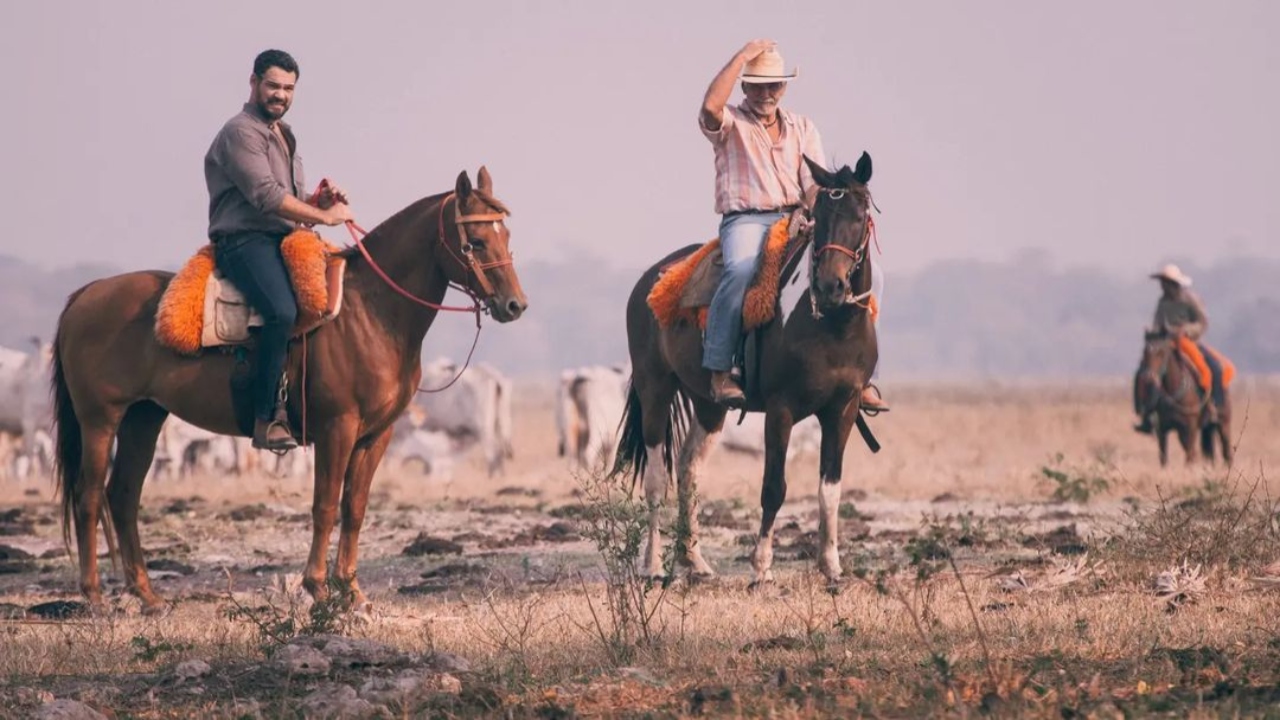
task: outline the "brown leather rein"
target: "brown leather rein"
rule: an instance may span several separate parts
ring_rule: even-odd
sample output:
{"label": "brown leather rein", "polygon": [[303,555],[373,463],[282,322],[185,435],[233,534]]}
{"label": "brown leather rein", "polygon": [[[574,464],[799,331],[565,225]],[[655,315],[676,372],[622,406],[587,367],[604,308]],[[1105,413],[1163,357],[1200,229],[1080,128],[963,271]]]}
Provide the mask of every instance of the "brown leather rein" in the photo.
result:
{"label": "brown leather rein", "polygon": [[[369,233],[353,221],[347,221],[346,225],[356,246],[379,278],[400,295],[422,306],[441,311],[475,313],[476,333],[463,366],[452,380],[438,388],[416,388],[419,393],[438,393],[451,387],[459,380],[468,368],[477,346],[481,325],[481,312],[488,312],[484,301],[492,299],[497,294],[485,274],[486,270],[513,264],[513,256],[508,252],[507,258],[484,263],[476,259],[465,225],[489,222],[498,223],[505,219],[506,213],[457,214],[456,193],[450,192],[441,203],[438,218],[438,241],[454,259],[467,271],[475,276],[482,294],[478,295],[469,287],[450,281],[448,285],[465,293],[474,301],[471,307],[443,305],[420,298],[399,285],[373,259],[363,242],[363,237]],[[460,237],[461,258],[449,246],[445,232],[444,217],[449,200],[454,200],[455,210],[454,224]]]}
{"label": "brown leather rein", "polygon": [[[447,252],[466,271],[475,276],[480,291],[479,295],[468,287],[451,282],[450,286],[460,290],[470,296],[475,304],[471,307],[449,306],[431,302],[418,297],[402,287],[387,275],[372,257],[363,243],[363,237],[369,233],[353,221],[349,220],[346,224],[356,246],[380,279],[399,294],[416,303],[439,311],[472,312],[478,313],[485,308],[482,303],[493,298],[496,292],[484,272],[489,269],[511,265],[514,259],[509,252],[507,258],[484,263],[477,260],[464,225],[490,222],[497,223],[505,219],[505,213],[457,214],[456,193],[447,194],[441,204],[438,219],[438,239]],[[454,200],[455,210],[454,224],[459,235],[462,258],[448,245],[444,222],[447,205],[450,200]]]}

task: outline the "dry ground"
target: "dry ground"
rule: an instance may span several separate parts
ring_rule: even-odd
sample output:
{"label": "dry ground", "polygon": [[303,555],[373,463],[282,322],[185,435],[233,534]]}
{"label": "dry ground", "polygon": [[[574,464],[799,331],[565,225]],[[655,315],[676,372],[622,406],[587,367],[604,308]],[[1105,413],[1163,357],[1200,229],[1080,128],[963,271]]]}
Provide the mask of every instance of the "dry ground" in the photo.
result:
{"label": "dry ground", "polygon": [[[874,457],[854,439],[847,455],[841,543],[849,580],[831,589],[811,572],[816,510],[816,459],[800,456],[789,466],[790,492],[782,513],[775,586],[748,591],[750,538],[758,519],[760,460],[721,452],[712,459],[702,488],[704,547],[722,577],[710,583],[645,586],[628,572],[641,522],[621,492],[572,471],[556,455],[550,388],[526,387],[517,393],[516,460],[503,478],[484,478],[477,459],[446,485],[399,467],[382,471],[362,539],[361,581],[376,604],[371,616],[313,608],[294,589],[309,543],[309,484],[285,481],[204,477],[147,486],[143,535],[158,590],[175,602],[164,618],[142,618],[105,561],[104,575],[117,596],[110,613],[51,620],[24,611],[43,602],[76,600],[74,566],[63,554],[49,482],[0,486],[0,560],[0,659],[0,716],[30,716],[52,697],[74,699],[119,717],[360,715],[473,717],[674,716],[703,715],[803,717],[995,713],[1005,715],[1264,714],[1280,697],[1280,590],[1271,590],[1280,541],[1265,475],[1280,459],[1280,384],[1242,381],[1236,390],[1238,457],[1234,472],[1208,467],[1158,469],[1154,441],[1130,432],[1126,388],[1120,383],[1043,387],[924,385],[887,388],[895,410],[872,423],[886,449]],[[289,664],[300,642],[332,631],[373,642],[396,659],[363,660],[316,671]],[[466,660],[391,698],[377,685],[423,675],[432,651]],[[1200,568],[1159,598],[1152,589],[1154,577],[1184,560]],[[193,658],[211,667],[192,672]]]}

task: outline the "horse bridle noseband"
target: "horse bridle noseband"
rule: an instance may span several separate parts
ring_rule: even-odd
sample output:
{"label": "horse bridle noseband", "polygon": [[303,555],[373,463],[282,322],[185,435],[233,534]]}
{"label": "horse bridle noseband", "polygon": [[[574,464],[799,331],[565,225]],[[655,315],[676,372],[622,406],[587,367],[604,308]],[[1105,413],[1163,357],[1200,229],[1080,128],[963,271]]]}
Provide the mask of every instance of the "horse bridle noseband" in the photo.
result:
{"label": "horse bridle noseband", "polygon": [[[496,225],[505,219],[506,213],[501,212],[470,214],[457,214],[460,209],[455,193],[449,193],[442,203],[439,215],[439,234],[440,242],[446,250],[465,270],[475,276],[481,293],[477,298],[480,302],[495,298],[496,292],[484,272],[489,269],[506,266],[513,264],[513,256],[509,252],[507,258],[488,262],[481,262],[475,257],[471,240],[465,229],[466,225],[492,222]],[[448,245],[444,227],[445,204],[454,199],[455,213],[454,223],[460,239],[461,258]]]}
{"label": "horse bridle noseband", "polygon": [[[815,227],[814,249],[811,255],[810,280],[809,286],[812,316],[816,319],[823,317],[817,305],[815,287],[817,266],[822,253],[829,251],[839,252],[848,256],[853,260],[847,279],[850,291],[843,304],[848,305],[852,304],[865,309],[869,306],[868,298],[873,294],[871,289],[857,295],[852,295],[853,276],[859,269],[865,260],[874,225],[873,219],[867,214],[862,239],[855,249],[851,249],[829,241],[818,247]],[[839,200],[849,192],[844,189],[825,189],[821,191],[833,200]]]}

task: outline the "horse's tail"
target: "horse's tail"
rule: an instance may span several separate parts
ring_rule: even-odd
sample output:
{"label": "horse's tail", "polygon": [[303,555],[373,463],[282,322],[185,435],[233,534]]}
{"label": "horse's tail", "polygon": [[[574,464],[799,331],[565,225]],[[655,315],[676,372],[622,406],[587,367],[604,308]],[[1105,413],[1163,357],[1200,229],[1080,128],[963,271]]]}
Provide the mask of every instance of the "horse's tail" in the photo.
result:
{"label": "horse's tail", "polygon": [[[53,425],[55,440],[54,472],[63,515],[63,538],[69,553],[71,546],[71,533],[83,488],[84,475],[82,471],[83,443],[82,429],[68,387],[61,353],[65,315],[80,296],[92,283],[71,294],[60,316],[53,343],[51,390],[54,402]],[[113,526],[105,506],[100,506],[99,518],[103,524],[110,559],[114,568],[118,554]],[[96,533],[96,527],[87,531]]]}
{"label": "horse's tail", "polygon": [[[639,395],[633,386],[629,386],[626,406],[620,423],[617,453],[614,465],[608,476],[609,480],[630,474],[632,492],[647,468],[648,458],[643,429],[643,413]],[[669,416],[662,444],[662,461],[669,477],[673,477],[675,458],[679,451],[680,440],[684,437],[690,410],[688,398],[682,392],[678,392],[667,409]]]}
{"label": "horse's tail", "polygon": [[[53,425],[55,445],[54,472],[62,509],[64,541],[69,549],[71,545],[71,531],[80,490],[83,445],[81,428],[67,384],[62,356],[63,317],[60,317],[52,348],[52,368],[51,391],[54,406]],[[63,312],[63,316],[83,291],[84,287],[71,295]]]}

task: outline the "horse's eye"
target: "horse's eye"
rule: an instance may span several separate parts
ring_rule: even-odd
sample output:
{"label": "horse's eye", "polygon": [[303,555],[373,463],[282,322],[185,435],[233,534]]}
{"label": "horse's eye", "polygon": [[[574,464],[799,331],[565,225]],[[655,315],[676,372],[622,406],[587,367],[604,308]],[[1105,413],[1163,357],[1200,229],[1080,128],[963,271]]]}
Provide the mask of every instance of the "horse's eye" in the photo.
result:
{"label": "horse's eye", "polygon": [[826,191],[828,196],[833,200],[837,200],[841,199],[846,195],[847,191],[843,189],[831,189]]}

